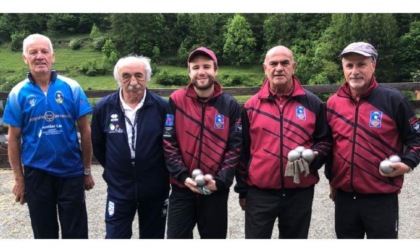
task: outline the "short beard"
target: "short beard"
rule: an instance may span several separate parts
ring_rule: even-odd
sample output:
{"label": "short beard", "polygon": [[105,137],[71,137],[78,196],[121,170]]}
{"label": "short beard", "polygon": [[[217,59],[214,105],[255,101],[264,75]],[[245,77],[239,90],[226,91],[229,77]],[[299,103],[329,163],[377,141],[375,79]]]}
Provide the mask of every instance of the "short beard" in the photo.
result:
{"label": "short beard", "polygon": [[204,91],[208,90],[213,86],[215,82],[215,78],[213,77],[209,77],[209,80],[207,84],[205,85],[198,85],[198,82],[195,78],[192,82],[192,83],[197,90]]}

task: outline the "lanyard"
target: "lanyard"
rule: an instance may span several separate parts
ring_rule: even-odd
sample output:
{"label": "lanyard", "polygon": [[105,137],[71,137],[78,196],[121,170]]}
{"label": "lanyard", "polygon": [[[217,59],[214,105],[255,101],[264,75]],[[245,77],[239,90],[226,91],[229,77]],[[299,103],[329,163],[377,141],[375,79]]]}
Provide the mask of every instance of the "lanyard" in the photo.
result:
{"label": "lanyard", "polygon": [[131,118],[128,118],[124,111],[124,116],[127,122],[131,127],[132,128],[132,132],[131,147],[134,152],[136,151],[136,146],[135,142],[136,138],[136,129],[137,121],[139,110],[137,110],[135,115],[134,122],[133,124],[130,119]]}
{"label": "lanyard", "polygon": [[126,121],[131,127],[132,132],[131,143],[131,148],[135,153],[136,149],[136,128],[138,116],[140,109],[137,110],[135,114],[134,122],[133,123],[127,115],[126,116],[125,110],[123,106],[121,100],[120,102],[120,106],[123,113]]}

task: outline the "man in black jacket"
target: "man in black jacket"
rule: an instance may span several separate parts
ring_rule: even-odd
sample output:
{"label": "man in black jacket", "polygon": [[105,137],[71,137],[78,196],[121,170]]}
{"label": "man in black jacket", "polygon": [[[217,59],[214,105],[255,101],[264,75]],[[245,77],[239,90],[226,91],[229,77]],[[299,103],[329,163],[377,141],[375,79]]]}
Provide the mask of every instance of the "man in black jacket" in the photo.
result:
{"label": "man in black jacket", "polygon": [[130,238],[132,234],[132,222],[137,211],[139,218],[139,228],[140,238],[164,238],[167,206],[167,199],[169,192],[169,180],[164,158],[162,133],[166,115],[165,110],[167,103],[163,98],[147,90],[147,84],[150,80],[152,72],[149,58],[141,56],[129,56],[119,60],[114,69],[114,77],[119,86],[118,91],[105,97],[97,103],[93,111],[92,124],[92,141],[94,155],[104,168],[103,177],[107,184],[108,190],[105,221],[106,225],[106,238]]}

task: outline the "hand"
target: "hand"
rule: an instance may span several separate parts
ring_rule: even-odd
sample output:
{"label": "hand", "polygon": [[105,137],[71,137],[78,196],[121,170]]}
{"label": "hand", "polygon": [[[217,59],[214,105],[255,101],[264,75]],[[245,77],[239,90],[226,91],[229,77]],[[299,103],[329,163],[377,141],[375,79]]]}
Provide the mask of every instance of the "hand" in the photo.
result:
{"label": "hand", "polygon": [[330,190],[329,197],[331,200],[335,202],[336,198],[336,189],[334,189],[334,188],[330,186]]}
{"label": "hand", "polygon": [[215,180],[210,178],[206,176],[204,176],[204,180],[206,181],[206,185],[203,187],[205,188],[211,192],[212,193],[218,190],[216,184]]}
{"label": "hand", "polygon": [[245,211],[246,203],[246,198],[240,198],[239,200],[239,204],[242,210]]}
{"label": "hand", "polygon": [[197,185],[192,178],[189,177],[185,180],[184,185],[186,186],[192,191],[195,193],[202,194],[204,193],[198,189],[197,190]]}
{"label": "hand", "polygon": [[93,188],[95,184],[94,180],[92,176],[92,174],[88,174],[90,175],[84,175],[84,187],[86,191],[88,191]]}
{"label": "hand", "polygon": [[396,163],[391,163],[390,166],[393,170],[391,173],[386,174],[384,173],[379,169],[379,172],[382,176],[387,177],[394,177],[402,175],[411,171],[411,168],[404,163],[402,162],[398,162]]}
{"label": "hand", "polygon": [[22,205],[26,203],[25,194],[25,186],[23,178],[22,180],[16,180],[12,191],[15,196],[15,202],[19,202]]}

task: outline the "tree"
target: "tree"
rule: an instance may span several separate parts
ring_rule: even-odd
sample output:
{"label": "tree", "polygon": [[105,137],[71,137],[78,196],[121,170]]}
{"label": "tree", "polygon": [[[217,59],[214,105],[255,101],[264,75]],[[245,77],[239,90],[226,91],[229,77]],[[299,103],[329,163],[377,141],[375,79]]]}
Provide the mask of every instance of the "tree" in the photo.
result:
{"label": "tree", "polygon": [[413,77],[416,76],[418,78],[420,67],[419,63],[420,53],[420,21],[411,22],[409,31],[400,38],[398,44],[399,51],[397,59],[400,67],[399,75],[398,79],[401,81],[413,81]]}
{"label": "tree", "polygon": [[293,33],[290,30],[290,14],[269,14],[267,18],[265,19],[263,27],[264,39],[265,46],[264,47],[264,52],[275,46],[279,45],[290,46],[291,41],[292,37],[291,37]]}
{"label": "tree", "polygon": [[224,25],[220,22],[227,14],[201,14],[196,13],[192,14],[184,14],[178,15],[178,22],[179,28],[183,27],[185,29],[182,30],[183,38],[178,50],[178,58],[184,62],[187,57],[189,52],[196,48],[200,46],[204,46],[212,49],[217,55],[221,55],[223,47],[223,43]]}
{"label": "tree", "polygon": [[164,25],[164,19],[162,14],[145,14],[138,13],[134,14],[111,14],[112,39],[115,43],[120,55],[135,54],[151,57],[153,55],[154,47],[157,45],[163,45],[165,37],[162,35],[166,33],[166,29]]}
{"label": "tree", "polygon": [[256,44],[255,39],[249,24],[243,16],[239,14],[235,14],[235,15],[228,24],[227,28],[228,27],[225,39],[225,43],[223,49],[223,57],[226,61],[228,63],[235,65],[248,64],[254,62],[254,52]]}

